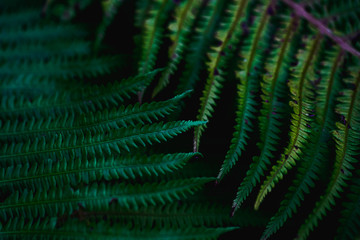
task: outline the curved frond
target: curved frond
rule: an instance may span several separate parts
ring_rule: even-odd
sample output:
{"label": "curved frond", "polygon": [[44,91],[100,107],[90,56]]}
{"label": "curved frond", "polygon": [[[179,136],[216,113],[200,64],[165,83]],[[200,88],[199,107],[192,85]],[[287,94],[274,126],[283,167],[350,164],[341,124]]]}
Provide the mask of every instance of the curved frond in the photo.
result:
{"label": "curved frond", "polygon": [[310,136],[310,140],[306,146],[306,151],[303,156],[298,168],[298,172],[296,178],[286,194],[284,199],[281,203],[280,207],[276,214],[272,217],[263,234],[263,239],[267,239],[271,235],[275,233],[297,210],[301,203],[304,199],[304,195],[309,193],[311,188],[315,187],[315,182],[318,178],[318,174],[325,164],[324,158],[329,158],[327,151],[329,145],[330,131],[333,127],[334,123],[333,109],[335,105],[335,98],[340,81],[339,76],[339,67],[341,64],[342,52],[338,49],[330,52],[326,43],[322,47],[317,62],[321,63],[325,63],[323,67],[319,69],[319,77],[322,79],[318,86],[318,93],[316,97],[317,107],[316,115],[317,121],[314,125],[314,130]]}
{"label": "curved frond", "polygon": [[258,209],[260,204],[268,193],[272,190],[276,183],[280,181],[287,172],[290,169],[294,166],[302,153],[303,148],[309,140],[309,135],[311,131],[311,124],[313,117],[314,108],[313,98],[309,81],[311,78],[311,74],[307,75],[310,70],[315,56],[318,50],[321,39],[320,35],[317,35],[314,40],[308,41],[306,49],[299,53],[298,58],[299,63],[298,66],[293,74],[293,80],[290,80],[289,85],[292,96],[292,100],[290,103],[294,110],[291,121],[290,132],[290,141],[283,153],[280,160],[278,160],[276,165],[273,165],[272,169],[261,187],[255,203],[254,208]]}
{"label": "curved frond", "polygon": [[152,97],[155,97],[162,89],[168,85],[170,76],[175,72],[179,63],[183,57],[184,47],[188,44],[192,27],[197,15],[202,2],[201,0],[189,0],[186,2],[180,3],[181,5],[176,8],[175,18],[175,22],[170,24],[169,28],[171,32],[170,39],[172,40],[172,44],[170,48],[168,53],[169,61],[164,71],[161,76],[159,81],[157,85],[153,90]]}
{"label": "curved frond", "polygon": [[270,0],[262,8],[258,10],[262,14],[258,18],[257,23],[252,26],[250,30],[249,45],[245,45],[241,55],[242,55],[244,59],[240,65],[240,70],[238,73],[237,77],[240,81],[238,88],[238,105],[236,115],[236,121],[235,130],[232,138],[230,147],[227,153],[218,175],[218,179],[222,179],[227,174],[237,161],[246,147],[249,134],[253,129],[257,102],[255,98],[259,85],[260,79],[259,75],[263,70],[263,64],[266,58],[264,52],[258,49],[267,49],[271,42],[270,37],[271,33],[267,29],[272,27],[268,23],[269,18],[268,9],[273,6]]}
{"label": "curved frond", "polygon": [[[229,56],[229,51],[228,47],[231,39],[233,36],[237,36],[238,31],[241,31],[241,27],[240,23],[244,14],[247,5],[247,1],[245,0],[243,1],[236,1],[232,2],[228,5],[226,9],[229,16],[227,20],[221,24],[222,29],[219,30],[216,35],[217,39],[220,43],[220,46],[212,47],[212,51],[209,55],[208,70],[209,74],[203,93],[202,97],[200,99],[200,108],[197,117],[198,120],[208,121],[213,111],[213,107],[216,105],[215,101],[218,97],[222,84],[223,80],[224,62],[226,62],[226,56]],[[197,151],[199,149],[200,139],[202,133],[204,129],[204,126],[195,129],[194,138],[194,151]]]}
{"label": "curved frond", "polygon": [[283,117],[285,112],[283,100],[286,93],[285,84],[289,74],[289,67],[291,59],[295,56],[294,43],[291,45],[290,43],[293,38],[298,39],[299,35],[294,36],[296,19],[292,18],[293,19],[281,19],[285,28],[280,30],[279,29],[281,35],[277,37],[278,41],[271,54],[272,59],[265,66],[266,73],[261,84],[263,105],[259,119],[261,141],[258,145],[260,149],[260,155],[253,157],[253,162],[248,170],[244,179],[239,186],[236,198],[233,202],[234,212],[238,209],[250,193],[260,179],[266,169],[266,166],[270,164],[270,160],[273,156],[272,152],[274,151],[279,139],[281,120]]}
{"label": "curved frond", "polygon": [[360,149],[360,132],[358,128],[360,125],[360,93],[360,75],[358,67],[358,61],[354,60],[357,67],[350,68],[351,74],[345,81],[345,83],[353,85],[354,89],[345,89],[346,94],[338,98],[339,103],[336,108],[339,114],[344,118],[342,122],[336,122],[336,128],[338,129],[333,132],[334,139],[336,144],[336,157],[333,172],[332,170],[331,178],[324,195],[322,195],[312,212],[308,217],[303,225],[299,229],[297,237],[299,239],[305,239],[326,213],[335,203],[336,198],[338,198],[343,190],[343,188],[347,186],[347,182],[352,174],[351,172],[354,163],[358,162],[356,156]]}

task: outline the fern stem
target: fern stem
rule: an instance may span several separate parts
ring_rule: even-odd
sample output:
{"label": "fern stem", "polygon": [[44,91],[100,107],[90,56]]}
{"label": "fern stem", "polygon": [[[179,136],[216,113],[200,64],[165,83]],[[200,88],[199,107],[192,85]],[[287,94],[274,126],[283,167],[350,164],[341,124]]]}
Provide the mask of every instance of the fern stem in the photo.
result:
{"label": "fern stem", "polygon": [[[278,81],[277,80],[279,76],[280,70],[282,66],[283,60],[290,41],[295,31],[294,29],[294,25],[297,20],[296,18],[292,18],[291,22],[289,24],[286,35],[284,40],[284,44],[282,44],[278,60],[276,66],[275,71],[273,76],[273,80],[271,84],[271,93],[269,97],[269,105],[268,109],[271,110],[274,108],[275,88]],[[266,153],[266,151],[264,151],[265,146],[267,146],[267,141],[270,141],[270,138],[268,137],[271,133],[270,123],[273,118],[272,116],[269,116],[270,120],[266,121],[266,127],[265,125],[266,133],[264,139],[263,148],[261,149],[261,153],[259,157],[259,159],[263,159],[263,158]]]}
{"label": "fern stem", "polygon": [[341,37],[334,35],[331,29],[327,27],[326,26],[326,25],[319,20],[314,17],[309,13],[308,13],[302,5],[294,2],[291,0],[281,0],[284,2],[290,7],[294,10],[295,14],[301,17],[302,17],[308,21],[318,29],[320,33],[329,37],[330,38],[339,45],[339,47],[353,55],[359,58],[360,58],[360,52],[358,51],[353,47],[345,40]]}

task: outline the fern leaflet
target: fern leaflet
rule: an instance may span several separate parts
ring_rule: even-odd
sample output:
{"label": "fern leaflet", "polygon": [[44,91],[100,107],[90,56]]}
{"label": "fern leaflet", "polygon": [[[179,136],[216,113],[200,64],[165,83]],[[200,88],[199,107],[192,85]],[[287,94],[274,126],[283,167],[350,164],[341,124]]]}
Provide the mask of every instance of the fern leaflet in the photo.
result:
{"label": "fern leaflet", "polygon": [[285,91],[284,87],[288,74],[288,68],[291,60],[294,56],[294,52],[290,46],[289,46],[294,34],[295,25],[295,18],[289,20],[285,19],[286,23],[286,27],[278,38],[279,40],[284,39],[278,43],[280,46],[274,48],[274,52],[270,56],[276,56],[275,60],[266,64],[265,69],[269,73],[263,77],[262,88],[263,93],[262,97],[263,101],[263,106],[259,120],[260,124],[261,142],[259,145],[261,151],[260,156],[255,156],[249,170],[248,170],[244,179],[238,189],[237,195],[233,203],[234,212],[238,209],[246,198],[249,195],[256,183],[260,181],[260,177],[264,172],[266,165],[270,165],[270,159],[273,157],[272,152],[279,137],[278,138],[279,130],[280,120],[284,113],[281,100],[284,98]]}
{"label": "fern leaflet", "polygon": [[320,40],[320,34],[308,45],[309,50],[303,52],[308,56],[299,56],[300,65],[297,72],[294,73],[295,79],[300,82],[290,81],[290,89],[293,99],[290,103],[294,108],[294,112],[292,115],[292,122],[290,128],[290,140],[289,144],[282,155],[280,160],[277,161],[277,165],[274,165],[271,172],[267,177],[261,187],[255,203],[254,208],[258,209],[260,204],[263,200],[268,192],[270,192],[277,182],[282,179],[284,174],[295,164],[302,152],[302,149],[307,142],[311,131],[311,125],[309,124],[312,120],[311,113],[313,104],[310,89],[311,87],[307,81],[307,73],[310,69],[311,64],[319,46]]}
{"label": "fern leaflet", "polygon": [[356,155],[360,148],[359,147],[360,138],[359,131],[356,131],[360,122],[359,104],[360,98],[359,90],[360,84],[360,74],[353,71],[359,71],[356,68],[351,70],[352,78],[346,79],[347,83],[354,84],[354,90],[348,89],[346,90],[347,94],[339,98],[339,104],[337,107],[337,111],[345,118],[343,122],[337,122],[336,125],[337,129],[333,133],[336,145],[336,158],[333,172],[329,183],[325,193],[316,204],[316,205],[312,212],[308,217],[304,224],[300,228],[296,239],[304,239],[308,236],[310,232],[326,212],[331,206],[335,204],[335,197],[339,197],[339,194],[347,184],[346,182],[351,175],[352,165],[357,162]]}
{"label": "fern leaflet", "polygon": [[[203,93],[203,95],[200,99],[201,102],[199,112],[197,116],[198,120],[208,121],[209,117],[210,117],[217,98],[222,85],[223,77],[221,76],[223,69],[224,61],[222,56],[225,55],[226,57],[226,49],[232,36],[235,35],[236,28],[239,28],[240,22],[242,18],[243,13],[247,5],[247,0],[239,2],[235,0],[228,8],[229,13],[231,17],[229,23],[222,23],[227,26],[225,28],[218,32],[217,37],[219,42],[221,43],[219,47],[213,47],[212,49],[215,53],[209,54],[210,62],[208,63],[209,71],[209,75]],[[197,151],[199,147],[201,134],[202,134],[204,128],[203,126],[195,129],[194,138],[194,151]]]}
{"label": "fern leaflet", "polygon": [[[272,3],[268,3],[260,10],[261,14],[260,20],[255,22],[259,22],[253,26],[254,31],[250,45],[245,49],[243,54],[244,60],[242,64],[240,64],[240,71],[237,76],[240,81],[238,88],[238,108],[236,114],[236,122],[235,131],[231,140],[231,144],[217,178],[222,179],[224,175],[226,175],[236,162],[245,148],[249,134],[252,130],[254,117],[255,119],[256,105],[255,94],[258,90],[259,79],[259,75],[263,68],[262,63],[262,52],[257,49],[262,39],[269,37],[266,28],[270,26],[268,24],[269,14],[266,12]],[[269,40],[264,44],[270,44]]]}

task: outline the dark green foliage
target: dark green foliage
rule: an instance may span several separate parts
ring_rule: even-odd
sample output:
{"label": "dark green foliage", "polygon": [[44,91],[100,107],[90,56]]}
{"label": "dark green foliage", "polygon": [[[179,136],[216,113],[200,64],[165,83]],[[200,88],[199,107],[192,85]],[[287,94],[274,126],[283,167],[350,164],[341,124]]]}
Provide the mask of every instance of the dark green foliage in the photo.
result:
{"label": "dark green foliage", "polygon": [[[186,239],[215,239],[221,234],[237,228],[224,213],[224,207],[192,203],[180,204],[215,178],[202,176],[189,176],[179,173],[191,159],[197,157],[199,153],[158,153],[150,149],[150,145],[163,143],[192,128],[205,123],[200,121],[166,121],[166,117],[173,113],[190,91],[185,92],[167,100],[141,103],[133,102],[134,95],[148,86],[156,74],[163,70],[146,70],[134,77],[120,78],[116,70],[122,67],[122,58],[114,55],[106,56],[100,52],[101,37],[97,36],[94,44],[87,38],[89,32],[74,23],[63,23],[41,15],[41,4],[37,9],[16,11],[10,7],[0,15],[0,49],[1,103],[0,126],[1,130],[0,171],[0,239],[7,239],[81,239],[88,238],[101,239],[121,237],[135,239],[181,238]],[[112,19],[105,19],[97,32],[102,35]],[[113,11],[111,18],[118,12],[109,5],[104,12]],[[158,216],[155,220],[149,215]]]}
{"label": "dark green foliage", "polygon": [[[359,163],[360,151],[360,1],[317,0],[313,1],[278,0],[111,0],[103,2],[88,0],[48,1],[0,1],[0,239],[208,239],[231,239],[235,238],[260,239],[335,239],[356,239],[360,237]],[[193,153],[187,132],[194,128]],[[329,225],[339,226],[329,230]]]}
{"label": "dark green foliage", "polygon": [[[252,190],[256,183],[260,181],[260,176],[263,175],[273,156],[272,152],[273,152],[280,139],[279,135],[280,131],[280,127],[283,123],[286,111],[284,100],[286,97],[286,89],[285,87],[286,81],[289,75],[289,69],[290,59],[294,57],[294,47],[289,44],[293,36],[294,26],[294,20],[286,21],[280,20],[277,27],[279,27],[278,34],[280,35],[277,39],[285,39],[282,41],[278,41],[274,43],[273,51],[269,54],[273,58],[266,64],[265,68],[268,73],[264,76],[261,88],[263,95],[261,96],[263,100],[259,118],[260,136],[260,141],[258,144],[260,151],[260,156],[254,156],[253,161],[247,173],[238,190],[237,197],[234,201],[234,207],[237,209],[241,205]],[[274,31],[271,27],[269,30]],[[298,35],[294,37],[300,37]]]}

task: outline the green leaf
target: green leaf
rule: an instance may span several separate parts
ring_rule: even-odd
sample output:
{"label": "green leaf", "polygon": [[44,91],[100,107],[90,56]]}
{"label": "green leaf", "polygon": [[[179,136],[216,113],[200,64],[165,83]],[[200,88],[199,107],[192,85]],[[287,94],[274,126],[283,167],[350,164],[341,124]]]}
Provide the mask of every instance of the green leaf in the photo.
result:
{"label": "green leaf", "polygon": [[313,108],[314,104],[312,99],[311,86],[307,79],[307,73],[311,67],[315,55],[318,49],[320,41],[320,37],[319,35],[313,40],[308,42],[306,51],[300,52],[298,58],[300,63],[293,74],[294,80],[289,82],[290,88],[292,95],[292,100],[290,103],[294,110],[292,117],[290,129],[290,141],[281,157],[273,167],[270,173],[262,185],[259,192],[255,203],[254,208],[258,209],[260,204],[264,199],[267,193],[269,193],[275,186],[292,167],[296,165],[296,161],[299,160],[303,148],[309,140],[309,135],[311,132],[311,125]]}

